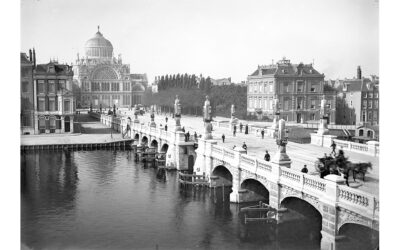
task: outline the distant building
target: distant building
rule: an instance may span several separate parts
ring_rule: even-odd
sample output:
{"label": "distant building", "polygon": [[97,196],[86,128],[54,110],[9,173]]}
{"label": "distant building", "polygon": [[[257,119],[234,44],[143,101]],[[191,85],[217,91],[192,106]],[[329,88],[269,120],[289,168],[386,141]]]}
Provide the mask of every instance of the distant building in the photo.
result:
{"label": "distant building", "polygon": [[158,91],[158,84],[160,80],[160,76],[156,76],[154,81],[151,85],[151,89],[152,93],[157,93]]}
{"label": "distant building", "polygon": [[232,84],[230,76],[229,78],[215,79],[211,79],[212,84],[215,86],[221,86],[230,85]]}
{"label": "distant building", "polygon": [[55,61],[51,61],[47,64],[39,64],[35,67],[33,76],[34,82],[34,122],[35,134],[62,133],[73,133],[74,129],[75,99],[73,95],[73,75],[72,66],[61,64]]}
{"label": "distant building", "polygon": [[34,117],[34,99],[35,101],[33,78],[33,71],[35,64],[35,51],[33,48],[33,52],[29,49],[29,57],[24,53],[20,53],[21,75],[20,82],[20,86],[21,94],[20,92],[21,112],[21,122],[21,134],[35,134]]}
{"label": "distant building", "polygon": [[338,92],[336,110],[337,108],[337,124],[363,125],[367,124],[370,125],[379,125],[379,77],[373,75],[371,79],[362,77],[360,67],[357,70],[357,78],[350,79],[338,80],[336,85]]}
{"label": "distant building", "polygon": [[141,104],[145,86],[147,85],[147,78],[146,74],[131,74],[129,64],[123,64],[121,55],[115,58],[113,52],[113,47],[110,41],[105,38],[102,33],[98,30],[94,37],[88,40],[85,44],[85,57],[80,58],[78,53],[76,62],[73,66],[74,74],[74,83],[78,88],[78,107],[89,107],[91,104],[93,108],[110,108],[114,105],[117,107],[131,107],[136,104]]}
{"label": "distant building", "polygon": [[263,116],[273,120],[273,101],[276,97],[279,101],[280,117],[285,120],[298,123],[305,122],[317,122],[320,118],[320,104],[324,94],[329,112],[328,122],[334,125],[336,112],[335,108],[336,104],[336,93],[333,91],[328,92],[324,90],[324,75],[315,70],[311,64],[293,64],[288,60],[284,58],[276,64],[258,66],[256,71],[247,77],[247,114],[256,115],[261,118]]}

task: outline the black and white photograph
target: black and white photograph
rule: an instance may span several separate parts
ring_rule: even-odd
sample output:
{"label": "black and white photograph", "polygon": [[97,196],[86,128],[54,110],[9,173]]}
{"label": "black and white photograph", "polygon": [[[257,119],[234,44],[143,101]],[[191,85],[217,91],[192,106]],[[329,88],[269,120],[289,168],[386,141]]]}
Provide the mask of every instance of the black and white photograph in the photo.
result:
{"label": "black and white photograph", "polygon": [[[12,28],[17,36],[3,32],[2,40],[12,38],[16,49],[2,59],[13,58],[17,64],[3,83],[3,95],[15,101],[2,103],[3,119],[16,133],[2,129],[4,148],[14,149],[15,154],[4,154],[2,168],[12,168],[16,178],[8,178],[6,172],[1,176],[13,183],[13,187],[5,185],[4,190],[13,190],[13,200],[3,204],[12,204],[18,219],[11,221],[16,227],[15,244],[1,249],[42,250],[209,249],[332,250],[378,250],[383,245],[380,215],[381,174],[398,175],[390,170],[397,168],[395,139],[392,135],[397,134],[396,109],[396,79],[384,75],[380,84],[380,72],[387,72],[381,64],[381,5],[388,1],[368,0],[248,0],[19,0],[15,6],[19,17],[2,21],[5,26],[19,19]],[[384,208],[392,210],[382,217],[388,224],[397,213],[396,195],[385,188]],[[394,24],[388,34],[399,33]],[[394,243],[382,249],[398,249]],[[380,125],[384,118],[387,128],[383,130]],[[387,147],[393,147],[393,153],[388,155]],[[379,161],[382,152],[387,161]],[[395,176],[390,185],[395,189]],[[6,85],[14,85],[11,92]]]}

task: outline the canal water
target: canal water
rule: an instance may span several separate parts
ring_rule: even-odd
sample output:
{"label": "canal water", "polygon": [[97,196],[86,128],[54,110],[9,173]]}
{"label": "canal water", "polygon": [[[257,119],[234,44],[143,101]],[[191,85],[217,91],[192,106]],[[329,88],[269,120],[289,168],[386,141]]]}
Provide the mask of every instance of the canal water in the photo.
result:
{"label": "canal water", "polygon": [[[140,163],[135,163],[133,153],[129,151],[79,151],[75,152],[53,152],[25,153],[21,155],[21,244],[31,249],[289,249],[319,249],[320,241],[282,239],[270,240],[268,236],[247,230],[240,220],[238,205],[223,202],[210,191],[192,190],[184,192],[179,188],[176,171],[169,171],[162,175],[157,175],[157,169],[143,167]],[[303,230],[301,226],[288,227],[278,234],[292,234]]]}

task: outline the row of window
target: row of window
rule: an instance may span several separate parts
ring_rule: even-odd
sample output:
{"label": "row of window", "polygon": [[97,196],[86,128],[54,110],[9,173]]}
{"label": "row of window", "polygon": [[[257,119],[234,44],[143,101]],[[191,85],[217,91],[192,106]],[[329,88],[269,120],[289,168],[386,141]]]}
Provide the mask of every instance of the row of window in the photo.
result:
{"label": "row of window", "polygon": [[249,83],[249,93],[272,93],[273,91],[273,81],[269,81],[271,82],[257,83]]}
{"label": "row of window", "polygon": [[[57,97],[53,98],[46,97],[44,98],[38,98],[38,105],[37,110],[42,112],[45,111],[62,111],[61,108],[62,104],[60,99],[59,101]],[[72,110],[71,107],[71,102],[69,99],[65,99],[67,100],[64,100],[64,112],[69,112]]]}
{"label": "row of window", "polygon": [[[82,84],[84,92],[85,91],[90,91],[89,86],[90,83],[91,91],[120,91],[120,83],[116,82],[94,82],[88,83],[90,82],[85,82]],[[122,85],[122,90],[125,91],[131,91],[131,84],[130,82],[124,82]],[[132,83],[133,86],[135,84],[133,83]]]}
{"label": "row of window", "polygon": [[37,80],[37,92],[40,94],[51,93],[55,93],[60,90],[65,89],[71,90],[71,85],[70,81],[60,80]]}
{"label": "row of window", "polygon": [[368,108],[369,109],[378,109],[379,107],[379,101],[377,100],[371,101],[373,100],[363,100],[362,107],[364,109]]}
{"label": "row of window", "polygon": [[[272,97],[268,100],[267,98],[261,99],[263,98],[251,98],[250,96],[249,101],[249,108],[259,108],[267,110],[270,110],[274,108],[273,106],[273,102]],[[278,107],[279,109],[283,108],[284,111],[285,110],[291,110],[291,106],[292,100],[289,98],[284,98],[283,103],[283,107],[278,102]],[[320,100],[316,99],[311,99],[309,102],[309,108],[312,109],[320,108]],[[303,109],[305,105],[304,104],[304,99],[302,98],[298,98],[297,101],[296,105],[296,109]],[[326,108],[330,109],[332,100],[327,100],[326,103]]]}
{"label": "row of window", "polygon": [[367,111],[363,110],[361,116],[362,121],[365,122],[377,121],[378,119],[378,112],[376,111],[371,111],[365,112]]}
{"label": "row of window", "polygon": [[[280,93],[294,93],[292,92],[302,93],[306,91],[306,84],[302,81],[297,81],[295,86],[293,83],[289,82],[284,82],[281,86]],[[262,83],[256,82],[258,83],[249,83],[249,93],[272,93],[273,91],[273,81],[269,82],[266,82]],[[309,90],[309,92],[317,92],[321,91],[320,88],[320,83],[315,82],[311,82]]]}
{"label": "row of window", "polygon": [[363,92],[363,98],[379,98],[379,93],[377,92]]}

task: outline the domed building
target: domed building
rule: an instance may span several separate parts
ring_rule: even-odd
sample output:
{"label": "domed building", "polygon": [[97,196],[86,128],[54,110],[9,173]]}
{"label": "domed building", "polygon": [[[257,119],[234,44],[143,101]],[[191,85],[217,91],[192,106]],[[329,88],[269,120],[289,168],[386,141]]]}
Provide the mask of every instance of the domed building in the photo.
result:
{"label": "domed building", "polygon": [[76,62],[73,66],[74,76],[74,84],[77,87],[75,93],[77,101],[77,107],[87,108],[91,106],[96,109],[103,108],[103,109],[110,108],[115,104],[119,108],[129,108],[136,104],[141,104],[144,91],[144,85],[148,82],[139,82],[131,76],[141,75],[143,79],[147,79],[146,74],[135,74],[131,75],[130,70],[130,65],[122,63],[121,54],[116,59],[114,55],[112,43],[103,36],[98,27],[98,30],[93,37],[86,42],[84,47],[85,55],[82,59],[78,53]]}

